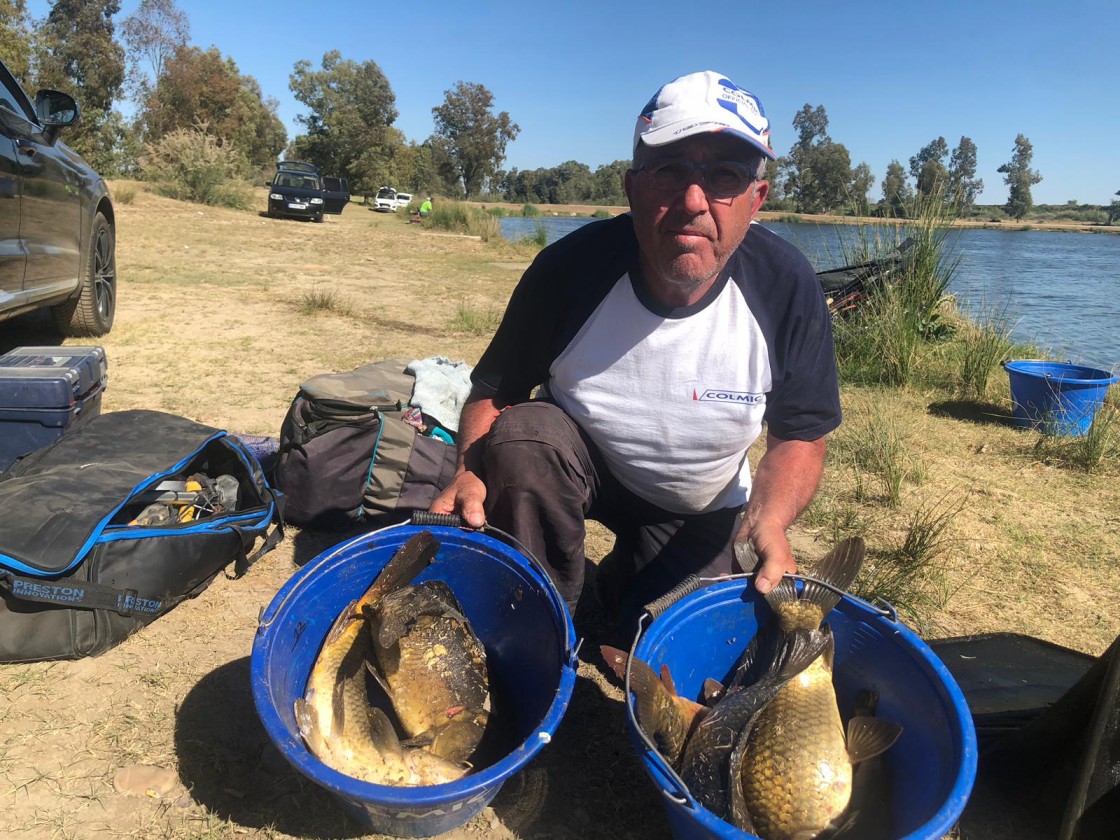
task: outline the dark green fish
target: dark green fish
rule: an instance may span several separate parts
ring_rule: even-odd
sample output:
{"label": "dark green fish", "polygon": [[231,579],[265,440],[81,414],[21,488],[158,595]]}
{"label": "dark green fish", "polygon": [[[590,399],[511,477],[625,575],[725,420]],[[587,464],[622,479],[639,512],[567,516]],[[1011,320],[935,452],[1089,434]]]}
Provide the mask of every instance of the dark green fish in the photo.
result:
{"label": "dark green fish", "polygon": [[443,580],[431,580],[403,587],[385,596],[376,611],[373,626],[375,674],[383,685],[406,735],[415,743],[425,743],[433,753],[455,762],[467,761],[479,745],[488,723],[490,707],[489,682],[485,649],[474,632],[451,588]]}

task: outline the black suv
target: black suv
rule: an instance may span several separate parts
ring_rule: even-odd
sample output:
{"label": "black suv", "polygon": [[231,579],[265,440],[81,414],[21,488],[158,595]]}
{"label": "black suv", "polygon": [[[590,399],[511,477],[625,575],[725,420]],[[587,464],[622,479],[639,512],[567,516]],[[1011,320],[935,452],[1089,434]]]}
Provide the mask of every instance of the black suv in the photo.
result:
{"label": "black suv", "polygon": [[79,107],[71,95],[51,90],[39,90],[33,104],[6,67],[0,62],[0,321],[40,308],[49,307],[60,331],[67,336],[101,336],[112,328],[116,301],[115,218],[107,184],[81,157],[58,139],[61,130],[79,120]]}
{"label": "black suv", "polygon": [[340,215],[350,199],[348,183],[345,179],[321,176],[319,168],[312,164],[299,161],[283,161],[277,164],[277,172],[273,180],[265,184],[270,188],[267,213],[269,217],[284,217],[309,218],[316,222],[322,222],[324,214]]}

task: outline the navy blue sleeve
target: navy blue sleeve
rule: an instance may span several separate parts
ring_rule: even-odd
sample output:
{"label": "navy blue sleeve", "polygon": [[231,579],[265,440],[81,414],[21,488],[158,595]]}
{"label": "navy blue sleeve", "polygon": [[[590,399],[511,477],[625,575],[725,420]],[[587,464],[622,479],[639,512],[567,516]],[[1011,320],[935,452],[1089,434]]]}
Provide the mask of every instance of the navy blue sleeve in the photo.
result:
{"label": "navy blue sleeve", "polygon": [[768,340],[773,381],[764,417],[769,432],[780,439],[811,441],[824,436],[841,424],[841,410],[830,313],[818,279],[809,262],[797,248],[760,225],[753,224],[738,254],[746,261],[748,300]]}
{"label": "navy blue sleeve", "polygon": [[515,287],[498,329],[471,375],[475,391],[507,405],[527,400],[535,388],[546,381],[552,363],[603,299],[611,287],[636,262],[636,247],[629,215],[622,215],[609,220],[589,223],[541,251]]}

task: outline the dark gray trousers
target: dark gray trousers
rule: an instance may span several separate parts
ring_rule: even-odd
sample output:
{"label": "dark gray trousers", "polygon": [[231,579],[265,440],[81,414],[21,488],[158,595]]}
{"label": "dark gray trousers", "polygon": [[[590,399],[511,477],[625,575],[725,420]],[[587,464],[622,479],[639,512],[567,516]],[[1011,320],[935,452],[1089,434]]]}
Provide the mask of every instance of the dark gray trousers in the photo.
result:
{"label": "dark gray trousers", "polygon": [[549,569],[554,583],[574,614],[585,584],[585,520],[599,521],[616,534],[615,549],[598,569],[599,597],[622,624],[631,628],[645,605],[664,594],[690,574],[706,576],[736,571],[731,544],[741,522],[739,507],[702,514],[677,514],[646,502],[622,486],[608,470],[597,448],[559,407],[547,401],[533,401],[506,408],[490,431],[483,461],[488,521],[523,542]]}

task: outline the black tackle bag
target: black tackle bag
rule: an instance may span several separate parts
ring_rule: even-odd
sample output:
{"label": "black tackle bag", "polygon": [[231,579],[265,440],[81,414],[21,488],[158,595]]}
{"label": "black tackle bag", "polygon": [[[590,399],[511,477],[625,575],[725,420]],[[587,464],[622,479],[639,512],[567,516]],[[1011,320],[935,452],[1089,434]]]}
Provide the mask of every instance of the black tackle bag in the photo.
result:
{"label": "black tackle bag", "polygon": [[[456,464],[456,448],[449,433],[410,405],[415,380],[404,360],[386,360],[369,364],[346,373],[316,375],[302,384],[281,426],[278,451],[272,475],[275,486],[285,495],[284,521],[304,527],[339,528],[367,519],[379,519],[417,509],[426,510],[453,478]],[[406,421],[406,415],[415,418],[418,424]]]}
{"label": "black tackle bag", "polygon": [[[220,570],[232,566],[236,577],[281,538],[277,498],[255,458],[235,436],[181,417],[156,411],[133,410],[103,414],[46,448],[27,456],[0,476],[0,662],[72,659],[102,653],[184,600],[202,593]],[[264,538],[261,547],[250,556],[258,538]]]}

